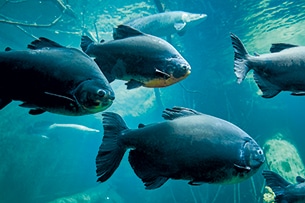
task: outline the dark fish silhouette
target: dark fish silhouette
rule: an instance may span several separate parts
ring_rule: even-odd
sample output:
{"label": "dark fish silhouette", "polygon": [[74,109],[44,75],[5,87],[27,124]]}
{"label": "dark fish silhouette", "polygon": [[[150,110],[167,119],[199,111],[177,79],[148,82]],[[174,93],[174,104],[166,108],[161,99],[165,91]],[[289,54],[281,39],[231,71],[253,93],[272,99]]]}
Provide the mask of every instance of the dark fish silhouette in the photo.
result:
{"label": "dark fish silhouette", "polygon": [[237,183],[242,181],[252,176],[263,163],[265,159],[262,150],[252,138],[238,127],[228,122],[218,118],[203,114],[191,109],[176,107],[172,109],[167,109],[163,112],[163,116],[167,121],[148,125],[140,124],[138,129],[129,129],[123,120],[118,114],[107,112],[103,114],[104,135],[103,140],[96,158],[96,162],[98,181],[103,182],[110,178],[119,165],[122,158],[126,150],[130,148],[129,161],[137,176],[142,179],[147,189],[154,189],[160,187],[169,179],[178,179],[189,180],[189,185],[199,185],[203,183],[214,183],[218,184]]}
{"label": "dark fish silhouette", "polygon": [[114,94],[107,80],[93,60],[82,52],[76,49],[64,47],[52,41],[45,38],[40,38],[28,45],[29,50],[22,50],[18,51],[7,48],[5,52],[0,52],[0,65],[1,69],[0,80],[0,110],[13,100],[16,100],[24,102],[19,106],[31,108],[29,113],[33,115],[41,114],[46,111],[59,114],[76,116],[100,112],[106,109],[111,105],[114,98]]}
{"label": "dark fish silhouette", "polygon": [[278,174],[274,172],[270,171],[263,171],[263,175],[266,180],[266,185],[270,187],[276,195],[275,200],[276,203],[304,203],[305,201],[305,179],[299,176],[296,177],[297,184],[292,184],[288,182],[282,177]]}
{"label": "dark fish silhouette", "polygon": [[270,54],[266,54],[250,56],[241,41],[235,34],[231,34],[232,43],[234,48],[234,71],[239,83],[243,81],[249,70],[254,69],[254,79],[263,94],[262,97],[267,98],[272,98],[282,91],[288,91],[292,92],[292,95],[305,95],[305,46],[300,46],[282,43],[272,45]]}
{"label": "dark fish silhouette", "polygon": [[187,77],[190,73],[190,66],[186,60],[182,57],[174,47],[164,40],[160,38],[142,33],[139,31],[124,25],[121,25],[115,29],[117,34],[115,40],[104,42],[98,44],[93,42],[89,37],[83,35],[81,44],[82,50],[90,56],[95,57],[95,60],[102,71],[105,75],[109,82],[111,82],[116,79],[128,81],[126,84],[128,90],[142,86],[147,87],[164,87],[174,84]]}

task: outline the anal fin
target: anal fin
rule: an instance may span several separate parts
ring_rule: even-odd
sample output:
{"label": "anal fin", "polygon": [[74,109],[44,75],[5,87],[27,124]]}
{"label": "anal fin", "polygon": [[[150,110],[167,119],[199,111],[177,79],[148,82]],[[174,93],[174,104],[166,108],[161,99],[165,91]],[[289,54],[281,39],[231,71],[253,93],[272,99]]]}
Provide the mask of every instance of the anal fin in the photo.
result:
{"label": "anal fin", "polygon": [[266,79],[262,77],[255,71],[254,70],[253,76],[255,81],[262,92],[263,93],[262,97],[267,98],[271,98],[275,96],[282,91],[281,90],[278,86],[277,86],[271,83]]}
{"label": "anal fin", "polygon": [[155,189],[160,187],[170,178],[160,175],[158,169],[153,165],[152,161],[153,162],[151,158],[147,157],[145,153],[137,151],[138,150],[131,150],[129,154],[129,161],[135,173],[143,182],[145,186],[145,189]]}

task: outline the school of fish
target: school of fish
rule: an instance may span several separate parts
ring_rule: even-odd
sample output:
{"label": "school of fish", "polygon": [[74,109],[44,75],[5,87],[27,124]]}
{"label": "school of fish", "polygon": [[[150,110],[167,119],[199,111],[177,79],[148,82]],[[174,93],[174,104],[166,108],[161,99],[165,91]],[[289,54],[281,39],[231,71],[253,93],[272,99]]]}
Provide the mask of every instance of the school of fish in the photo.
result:
{"label": "school of fish", "polygon": [[[107,41],[95,42],[87,36],[81,36],[81,50],[66,47],[42,37],[31,42],[25,50],[17,50],[8,48],[0,52],[0,64],[2,72],[0,76],[0,110],[13,101],[21,101],[20,107],[29,108],[30,115],[38,115],[47,112],[71,116],[80,116],[105,111],[114,102],[115,94],[110,83],[115,80],[124,80],[128,89],[143,87],[152,88],[167,87],[185,79],[191,74],[191,67],[187,61],[172,45],[162,38],[174,34],[183,35],[188,28],[203,22],[208,16],[204,14],[196,14],[180,11],[172,11],[129,20],[113,29],[113,40]],[[171,179],[187,180],[190,185],[200,185],[204,183],[223,184],[233,184],[241,182],[253,176],[264,163],[265,157],[262,149],[251,136],[230,122],[183,107],[166,108],[161,115],[166,121],[145,125],[140,123],[138,129],[129,129],[121,116],[112,112],[102,112],[103,118],[104,135],[96,159],[96,171],[99,183],[107,181],[118,167],[126,151],[129,150],[128,160],[135,173],[143,182],[146,189],[157,189]],[[253,69],[253,77],[264,98],[271,98],[283,91],[287,91],[296,96],[305,95],[305,46],[282,43],[272,44],[270,53],[250,55],[241,41],[234,33],[230,33],[234,54],[234,70],[238,84],[243,81],[249,71]],[[264,171],[263,175],[267,184],[275,191],[275,202],[296,202],[304,199],[304,179],[297,176],[297,184],[289,183],[279,175],[271,171]],[[56,124],[49,125],[48,130],[56,128],[73,128],[81,131],[98,132],[98,130],[75,124]]]}

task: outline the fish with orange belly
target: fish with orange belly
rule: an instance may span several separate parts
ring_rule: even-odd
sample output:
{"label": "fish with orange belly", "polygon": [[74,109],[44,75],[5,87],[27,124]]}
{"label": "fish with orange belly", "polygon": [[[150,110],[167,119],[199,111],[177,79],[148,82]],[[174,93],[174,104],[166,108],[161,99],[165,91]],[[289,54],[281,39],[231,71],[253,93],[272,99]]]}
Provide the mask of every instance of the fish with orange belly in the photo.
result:
{"label": "fish with orange belly", "polygon": [[191,72],[191,68],[189,64],[172,45],[160,38],[151,35],[145,34],[137,30],[125,25],[119,25],[115,30],[114,40],[98,43],[93,42],[89,37],[83,35],[81,42],[81,47],[84,52],[90,56],[95,58],[95,61],[98,65],[110,83],[116,79],[127,81],[127,89],[132,89],[142,86],[152,88],[165,87],[176,83],[187,77]]}

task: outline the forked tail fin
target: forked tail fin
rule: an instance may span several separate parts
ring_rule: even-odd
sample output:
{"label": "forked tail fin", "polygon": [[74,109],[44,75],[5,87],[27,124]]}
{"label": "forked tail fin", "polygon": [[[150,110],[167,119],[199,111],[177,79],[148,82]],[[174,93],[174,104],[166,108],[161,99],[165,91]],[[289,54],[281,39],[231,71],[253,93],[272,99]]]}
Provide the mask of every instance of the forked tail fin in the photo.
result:
{"label": "forked tail fin", "polygon": [[250,69],[247,64],[248,60],[247,58],[249,55],[246,49],[241,41],[235,34],[231,33],[230,35],[232,42],[232,43],[234,50],[234,72],[237,78],[237,82],[240,83],[243,81],[246,76],[246,75]]}
{"label": "forked tail fin", "polygon": [[123,157],[126,150],[123,146],[119,145],[119,138],[121,135],[122,131],[127,130],[128,128],[125,123],[123,119],[117,114],[109,112],[106,112],[102,114],[104,116],[103,121],[104,131],[104,135],[102,143],[99,149],[98,154],[96,158],[96,171],[98,178],[97,182],[104,182],[111,177],[114,172],[118,167]]}
{"label": "forked tail fin", "polygon": [[281,201],[286,199],[283,199],[285,195],[285,189],[290,183],[288,182],[282,177],[278,174],[274,172],[265,170],[262,174],[264,177],[266,181],[266,185],[270,187],[272,189],[276,196],[275,198],[276,202],[283,202]]}

